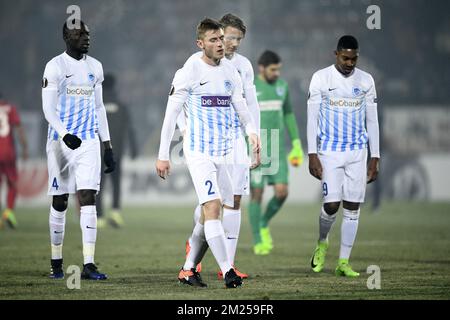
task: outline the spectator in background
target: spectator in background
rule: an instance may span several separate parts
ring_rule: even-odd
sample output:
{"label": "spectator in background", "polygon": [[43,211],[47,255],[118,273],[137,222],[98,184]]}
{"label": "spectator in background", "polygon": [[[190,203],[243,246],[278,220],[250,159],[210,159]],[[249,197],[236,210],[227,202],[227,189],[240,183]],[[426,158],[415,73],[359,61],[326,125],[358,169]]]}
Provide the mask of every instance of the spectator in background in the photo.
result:
{"label": "spectator in background", "polygon": [[15,202],[17,194],[17,180],[18,180],[14,137],[13,130],[17,131],[19,140],[21,145],[21,149],[22,159],[25,160],[28,158],[28,150],[25,132],[21,124],[19,115],[16,107],[4,100],[0,92],[0,187],[5,175],[8,187],[6,207],[2,215],[0,222],[0,229],[3,225],[3,222],[7,222],[9,226],[13,229],[17,227],[17,221],[14,214]]}
{"label": "spectator in background", "polygon": [[[110,176],[112,183],[112,210],[108,219],[105,219],[103,203],[103,191],[98,194],[97,208],[98,222],[97,228],[104,227],[108,221],[114,227],[120,228],[124,224],[121,212],[121,171],[122,157],[125,151],[126,137],[128,138],[131,158],[135,159],[137,155],[137,145],[131,118],[126,105],[119,101],[115,86],[116,80],[114,74],[106,74],[103,84],[103,88],[104,102],[110,129],[111,138],[114,142],[114,146],[116,161],[116,169]],[[102,168],[101,188],[103,188],[104,180],[105,175]]]}

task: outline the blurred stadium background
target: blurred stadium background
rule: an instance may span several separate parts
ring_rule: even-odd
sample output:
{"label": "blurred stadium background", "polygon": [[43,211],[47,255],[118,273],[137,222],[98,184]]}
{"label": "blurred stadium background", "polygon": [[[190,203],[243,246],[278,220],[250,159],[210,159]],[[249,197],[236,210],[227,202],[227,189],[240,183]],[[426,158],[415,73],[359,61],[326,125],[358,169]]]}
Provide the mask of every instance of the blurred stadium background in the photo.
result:
{"label": "blurred stadium background", "polygon": [[[165,184],[159,183],[154,175],[152,158],[157,152],[160,130],[168,92],[174,73],[196,49],[194,45],[195,27],[199,20],[206,16],[220,18],[225,12],[232,12],[242,17],[248,27],[248,33],[240,51],[252,61],[256,71],[256,61],[263,49],[272,49],[280,54],[284,63],[282,75],[289,83],[304,146],[306,147],[306,99],[310,78],[315,70],[334,63],[333,50],[339,37],[347,32],[354,35],[360,40],[361,56],[358,66],[373,74],[377,85],[383,141],[380,186],[382,198],[417,200],[450,200],[447,184],[450,174],[445,169],[450,162],[450,112],[449,99],[450,77],[447,71],[450,54],[450,34],[449,3],[445,0],[429,2],[424,0],[402,1],[371,1],[367,0],[273,1],[248,0],[240,1],[195,0],[183,1],[77,1],[83,18],[91,28],[91,54],[102,62],[105,71],[117,75],[119,97],[129,106],[138,141],[140,156],[136,161],[125,160],[123,187],[125,203],[148,202],[187,202],[195,199],[187,173],[182,165],[175,171],[173,178]],[[41,111],[40,84],[46,61],[65,50],[60,28],[67,16],[66,9],[73,2],[50,0],[37,2],[24,0],[0,2],[0,40],[2,44],[0,90],[7,100],[17,105],[26,128],[30,147],[31,161],[22,164],[19,205],[32,205],[45,202],[45,144],[47,124]],[[294,185],[290,200],[295,202],[319,200],[320,186],[309,176],[305,164],[300,170],[291,170],[291,181]],[[381,8],[381,30],[370,30],[366,27],[367,7],[375,3]]]}
{"label": "blurred stadium background", "polygon": [[[314,71],[334,63],[333,51],[340,35],[353,34],[359,39],[361,56],[358,66],[373,74],[377,85],[382,142],[382,161],[379,181],[368,188],[368,205],[374,205],[379,199],[387,203],[380,219],[371,214],[361,225],[361,241],[354,254],[362,258],[355,265],[361,269],[374,262],[386,263],[387,282],[393,289],[390,298],[449,298],[449,260],[450,194],[448,186],[450,179],[450,72],[450,2],[443,0],[430,1],[422,0],[401,1],[373,0],[233,0],[221,1],[215,0],[157,1],[119,0],[103,1],[18,0],[0,2],[0,91],[8,101],[18,106],[28,137],[31,158],[26,162],[19,162],[20,176],[17,216],[21,227],[16,234],[0,232],[4,244],[15,244],[27,251],[31,240],[35,246],[29,257],[17,257],[15,247],[0,244],[0,268],[5,276],[3,298],[48,297],[178,298],[185,297],[183,290],[174,286],[174,275],[182,259],[185,237],[189,231],[191,215],[179,213],[189,211],[197,201],[188,172],[182,164],[176,165],[169,180],[162,182],[153,171],[167,96],[174,73],[196,49],[194,45],[196,23],[205,16],[219,18],[225,13],[234,12],[247,23],[248,33],[240,51],[252,61],[256,73],[256,60],[263,50],[270,49],[279,53],[283,60],[282,78],[288,81],[304,147],[306,148],[306,101],[309,82]],[[98,256],[118,274],[111,287],[73,296],[45,280],[48,260],[47,210],[50,200],[46,195],[47,181],[45,146],[47,127],[41,104],[41,79],[46,62],[65,50],[61,26],[67,17],[66,7],[76,3],[81,9],[81,16],[91,29],[91,54],[103,63],[104,71],[116,74],[119,98],[128,105],[138,141],[139,157],[133,161],[128,155],[124,160],[123,189],[124,216],[130,231],[119,234],[107,229],[100,237]],[[278,290],[279,281],[250,285],[251,294],[244,290],[238,298],[360,298],[351,283],[345,284],[347,293],[327,291],[335,285],[335,278],[308,277],[307,261],[314,242],[321,187],[307,172],[307,159],[300,169],[290,169],[291,186],[285,216],[275,219],[275,236],[279,238],[281,251],[262,264],[252,260],[250,234],[245,216],[242,234],[242,264],[260,275],[276,279],[282,275],[286,291],[264,295],[268,289]],[[373,3],[381,8],[381,30],[368,30],[366,8]],[[67,253],[73,264],[81,258],[79,237],[70,231]],[[154,280],[164,285],[164,295],[146,295]],[[209,274],[207,280],[214,278],[215,263],[208,259]],[[219,296],[203,293],[188,298],[214,299]],[[131,243],[139,255],[129,260],[127,254]],[[302,261],[292,261],[292,251],[298,251]],[[437,266],[439,277],[430,276],[428,270]],[[147,273],[148,263],[157,277],[152,279]],[[161,239],[169,234],[168,246],[161,246]],[[69,229],[77,229],[77,223],[69,219]],[[3,184],[0,195],[4,206],[5,188]],[[334,245],[337,250],[338,232],[334,232]],[[121,294],[124,282],[130,295]],[[295,242],[299,233],[302,241],[299,248]],[[234,298],[227,292],[219,297],[227,299]],[[32,212],[39,212],[39,220],[34,219]],[[417,291],[409,291],[408,285],[416,286]],[[171,230],[166,224],[177,221]],[[167,206],[182,206],[167,211]],[[57,290],[52,297],[48,289]]]}

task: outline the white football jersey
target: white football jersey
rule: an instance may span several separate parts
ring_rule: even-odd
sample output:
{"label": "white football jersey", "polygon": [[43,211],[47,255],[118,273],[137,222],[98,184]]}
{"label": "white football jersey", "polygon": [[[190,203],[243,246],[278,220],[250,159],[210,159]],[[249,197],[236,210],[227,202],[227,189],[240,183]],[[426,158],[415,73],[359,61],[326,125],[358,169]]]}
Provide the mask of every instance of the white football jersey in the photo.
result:
{"label": "white football jersey", "polygon": [[[95,106],[95,86],[100,85],[104,81],[102,64],[99,61],[87,55],[80,60],[73,59],[65,51],[48,62],[44,71],[43,90],[57,90],[58,101],[56,107],[56,111],[57,115],[69,133],[76,135],[82,140],[96,139],[98,136],[98,124]],[[49,124],[48,133],[48,140],[58,140],[59,135],[53,127]]]}
{"label": "white football jersey", "polygon": [[339,72],[333,64],[314,73],[310,84],[308,100],[308,105],[313,104],[320,104],[317,135],[318,143],[318,150],[325,151],[344,151],[367,148],[368,136],[365,123],[367,105],[377,104],[375,84],[372,76],[368,73],[356,68],[350,76],[346,77]]}
{"label": "white football jersey", "polygon": [[189,58],[182,68],[177,71],[173,80],[171,93],[169,98],[177,102],[184,103],[184,112],[186,119],[186,125],[185,144],[190,152],[198,152],[212,157],[227,155],[233,148],[233,122],[232,103],[244,100],[241,79],[238,72],[231,62],[223,58],[218,66],[212,66],[203,61],[200,55]]}
{"label": "white football jersey", "polygon": [[[254,73],[252,65],[250,61],[244,56],[237,53],[234,53],[232,58],[228,60],[225,56],[222,60],[226,59],[234,65],[238,72],[241,78],[243,89],[244,97],[245,95],[245,88],[254,88]],[[238,114],[232,108],[231,113],[233,129],[233,135],[236,139],[240,137],[243,133],[243,129]],[[191,59],[195,59],[201,57],[203,53],[200,51],[195,53],[188,59],[186,63],[190,62]]]}

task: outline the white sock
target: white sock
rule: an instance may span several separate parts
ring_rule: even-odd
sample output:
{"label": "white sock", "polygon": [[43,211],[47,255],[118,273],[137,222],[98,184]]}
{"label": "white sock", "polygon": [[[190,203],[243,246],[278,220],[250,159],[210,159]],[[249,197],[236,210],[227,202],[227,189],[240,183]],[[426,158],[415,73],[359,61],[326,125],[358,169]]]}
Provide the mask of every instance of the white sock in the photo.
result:
{"label": "white sock", "polygon": [[202,259],[208,247],[208,244],[205,237],[204,227],[201,223],[197,223],[194,228],[193,232],[190,238],[190,244],[191,248],[188,255],[187,255],[185,263],[183,267],[184,270],[189,270],[196,267],[197,265]]}
{"label": "white sock", "polygon": [[97,222],[96,207],[95,205],[91,206],[80,206],[80,226],[82,231],[83,253],[84,260],[84,264],[90,263],[94,263],[95,247],[97,232]]}
{"label": "white sock", "polygon": [[349,259],[351,252],[357,233],[358,225],[360,210],[353,210],[343,209],[343,218],[341,228],[341,239],[340,254],[339,259]]}
{"label": "white sock", "polygon": [[336,219],[336,213],[332,215],[328,215],[325,211],[323,206],[322,205],[319,221],[319,241],[323,242],[327,241],[329,232],[330,232],[331,228],[334,223]]}
{"label": "white sock", "polygon": [[[198,204],[194,211],[193,222],[193,229],[199,223],[201,215],[202,206],[199,204]],[[188,239],[190,246],[191,244],[191,238]]]}
{"label": "white sock", "polygon": [[65,225],[65,217],[67,209],[61,212],[56,210],[51,206],[50,210],[49,219],[49,223],[51,246],[51,259],[62,259],[62,250],[64,237]]}
{"label": "white sock", "polygon": [[227,252],[231,262],[233,266],[236,253],[241,222],[241,209],[236,210],[224,208],[223,211],[223,215],[222,224],[225,232]]}
{"label": "white sock", "polygon": [[220,220],[206,220],[204,226],[206,240],[224,276],[232,267],[229,259],[227,253],[225,242],[225,237],[224,230],[222,224]]}

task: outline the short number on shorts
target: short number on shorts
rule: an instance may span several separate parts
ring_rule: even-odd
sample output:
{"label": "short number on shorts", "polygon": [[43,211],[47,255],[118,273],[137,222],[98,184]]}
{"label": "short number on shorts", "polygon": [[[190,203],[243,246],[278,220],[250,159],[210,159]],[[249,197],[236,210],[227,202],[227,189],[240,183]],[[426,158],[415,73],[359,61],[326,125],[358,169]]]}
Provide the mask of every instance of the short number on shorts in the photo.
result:
{"label": "short number on shorts", "polygon": [[53,179],[52,186],[53,187],[54,187],[57,191],[59,187],[57,183],[56,177]]}
{"label": "short number on shorts", "polygon": [[209,185],[208,195],[212,195],[216,193],[210,189],[212,189],[212,182],[209,180],[208,179],[205,183],[205,186],[208,186]]}
{"label": "short number on shorts", "polygon": [[327,183],[324,182],[322,186],[323,196],[327,196],[328,194],[328,192]]}

